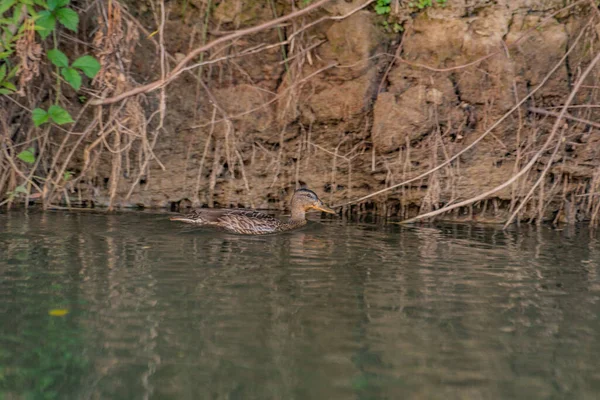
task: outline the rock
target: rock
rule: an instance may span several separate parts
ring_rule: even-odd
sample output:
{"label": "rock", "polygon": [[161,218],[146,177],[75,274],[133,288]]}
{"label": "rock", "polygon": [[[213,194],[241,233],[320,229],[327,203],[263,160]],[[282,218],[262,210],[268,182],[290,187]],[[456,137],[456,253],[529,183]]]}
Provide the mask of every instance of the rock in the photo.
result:
{"label": "rock", "polygon": [[[231,117],[254,110],[256,110],[252,112],[234,119],[237,130],[246,133],[254,131],[262,132],[271,126],[272,120],[272,115],[271,108],[267,106],[260,108],[270,99],[262,91],[255,87],[243,84],[221,89],[217,89],[212,92],[219,103]],[[221,120],[221,115],[217,111],[217,118]]]}
{"label": "rock", "polygon": [[468,29],[468,25],[466,21],[462,19],[450,19],[446,20],[428,19],[424,13],[414,21],[412,30],[406,34],[409,35],[404,39],[403,56],[408,60],[426,64],[434,67],[441,68],[455,65],[457,58],[461,56],[465,36]]}
{"label": "rock", "polygon": [[341,68],[336,71],[336,76],[345,79],[352,79],[364,74],[366,69],[374,63],[369,59],[384,42],[382,32],[375,24],[373,18],[373,14],[366,11],[359,11],[348,18],[335,23],[326,31],[327,43],[320,47],[319,52],[319,56],[324,60],[325,65],[333,62],[348,68]]}
{"label": "rock", "polygon": [[[497,6],[482,9],[475,18],[431,19],[424,14],[414,21],[413,30],[405,40],[404,57],[410,61],[439,69],[448,69],[448,71],[439,73],[455,81],[454,87],[461,100],[473,104],[485,104],[492,101],[500,114],[515,104],[512,89],[513,76],[512,63],[505,55],[502,43],[503,37],[508,31],[510,16],[506,7]],[[436,73],[423,68],[416,68],[414,75],[420,76],[419,82]],[[476,65],[461,67],[494,52],[498,52],[493,57]],[[408,67],[399,65],[394,69],[402,75]]]}
{"label": "rock", "polygon": [[261,21],[272,19],[273,13],[267,2],[257,1],[245,2],[241,0],[229,0],[223,1],[216,7],[213,16],[219,24],[228,23],[233,23],[237,26],[246,25],[251,25]]}
{"label": "rock", "polygon": [[337,84],[323,81],[320,85],[324,88],[307,99],[306,103],[300,106],[303,115],[315,119],[323,121],[347,120],[367,110],[370,99],[370,88],[375,82],[375,75],[373,71],[357,79]]}
{"label": "rock", "polygon": [[400,147],[405,145],[407,139],[410,141],[417,139],[426,133],[432,126],[432,122],[426,104],[426,91],[424,86],[416,86],[408,90],[397,99],[393,93],[381,93],[377,99],[374,109],[374,118],[372,132],[372,138],[375,149],[380,153],[388,153],[396,150]]}
{"label": "rock", "polygon": [[[511,53],[515,66],[515,73],[531,86],[538,85],[549,72],[559,61],[565,53],[568,40],[568,36],[564,26],[554,20],[545,23],[543,27],[536,29],[511,49]],[[541,93],[546,95],[557,96],[563,96],[569,93],[566,65],[563,63],[544,86]],[[515,15],[506,39],[509,44],[519,39],[524,33],[538,25],[543,17]]]}
{"label": "rock", "polygon": [[435,88],[432,88],[426,91],[426,99],[428,103],[431,103],[439,106],[439,105],[443,104],[443,93]]}
{"label": "rock", "polygon": [[[292,100],[301,111],[300,117],[305,121],[321,120],[325,121],[346,120],[358,116],[366,110],[372,98],[377,84],[377,72],[370,57],[385,43],[381,31],[374,23],[372,13],[365,11],[359,11],[348,18],[334,23],[327,29],[326,34],[328,41],[318,50],[319,58],[323,61],[318,65],[311,66],[304,65],[304,76],[307,76],[326,65],[336,63],[344,68],[333,68],[312,78],[303,88],[302,92]],[[299,117],[290,112],[295,108],[289,107],[290,101],[285,99],[278,104],[280,122],[286,123]],[[287,81],[282,87],[287,87]]]}
{"label": "rock", "polygon": [[431,131],[437,121],[442,125],[464,119],[464,112],[458,108],[459,102],[456,96],[452,82],[442,74],[433,75],[427,71],[417,70],[404,64],[400,64],[390,72],[388,93],[380,93],[376,100],[374,108],[373,137],[373,143],[378,152],[385,153],[397,150],[401,146],[405,146],[407,136],[410,141],[418,139]]}

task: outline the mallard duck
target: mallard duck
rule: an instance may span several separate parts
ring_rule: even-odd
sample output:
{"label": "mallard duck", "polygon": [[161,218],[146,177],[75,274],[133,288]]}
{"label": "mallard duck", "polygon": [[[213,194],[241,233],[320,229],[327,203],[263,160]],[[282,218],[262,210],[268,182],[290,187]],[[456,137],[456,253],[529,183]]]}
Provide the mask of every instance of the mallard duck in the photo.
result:
{"label": "mallard duck", "polygon": [[297,189],[294,194],[291,201],[291,216],[287,221],[283,221],[272,216],[255,210],[237,209],[199,209],[187,215],[171,217],[170,220],[175,221],[179,221],[204,226],[213,226],[220,227],[232,233],[256,235],[267,234],[286,231],[298,228],[305,225],[307,221],[305,216],[306,212],[312,209],[334,214],[337,213],[323,203],[313,191],[306,189]]}

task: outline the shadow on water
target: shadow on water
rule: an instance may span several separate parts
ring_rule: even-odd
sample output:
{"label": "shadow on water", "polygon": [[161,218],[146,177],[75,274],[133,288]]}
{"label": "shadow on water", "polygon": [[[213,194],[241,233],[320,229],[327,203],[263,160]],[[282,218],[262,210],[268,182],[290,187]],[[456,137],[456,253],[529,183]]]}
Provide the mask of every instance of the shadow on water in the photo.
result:
{"label": "shadow on water", "polygon": [[[314,219],[302,230],[276,235],[249,237],[173,224],[164,215],[136,214],[31,213],[27,215],[9,213],[0,215],[0,398],[123,399],[273,398],[377,399],[404,396],[427,398],[592,398],[600,389],[600,375],[597,371],[600,286],[598,271],[600,248],[597,234],[580,227],[560,231],[525,227],[505,230],[467,225],[432,225],[424,227],[383,226]],[[50,310],[68,310],[65,316],[49,315]]]}

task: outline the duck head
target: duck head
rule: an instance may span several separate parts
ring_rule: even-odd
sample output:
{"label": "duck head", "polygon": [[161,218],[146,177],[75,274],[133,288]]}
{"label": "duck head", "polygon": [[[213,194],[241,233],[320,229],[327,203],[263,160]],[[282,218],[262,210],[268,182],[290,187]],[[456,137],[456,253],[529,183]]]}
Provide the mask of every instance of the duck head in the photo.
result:
{"label": "duck head", "polygon": [[314,192],[308,189],[297,189],[292,197],[291,204],[292,218],[298,217],[300,218],[304,218],[304,214],[309,211],[314,209],[320,211],[333,214],[337,214],[334,210],[326,206],[318,197]]}

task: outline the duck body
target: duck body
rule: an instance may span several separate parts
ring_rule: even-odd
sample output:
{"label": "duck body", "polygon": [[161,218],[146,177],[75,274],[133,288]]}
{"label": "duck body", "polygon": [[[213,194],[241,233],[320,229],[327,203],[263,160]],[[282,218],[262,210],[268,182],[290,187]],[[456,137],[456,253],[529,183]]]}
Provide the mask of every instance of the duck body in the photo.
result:
{"label": "duck body", "polygon": [[324,205],[314,192],[307,189],[299,189],[293,195],[291,205],[292,216],[286,221],[281,220],[265,213],[254,210],[238,209],[199,209],[189,214],[170,218],[173,221],[179,221],[193,224],[201,226],[209,226],[218,227],[232,233],[252,235],[261,235],[287,231],[299,228],[307,224],[305,215],[308,210],[313,209],[329,213],[334,213],[336,212]]}

